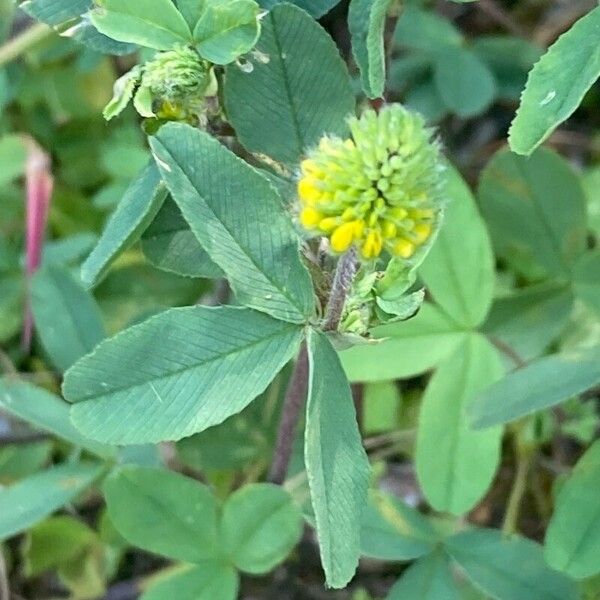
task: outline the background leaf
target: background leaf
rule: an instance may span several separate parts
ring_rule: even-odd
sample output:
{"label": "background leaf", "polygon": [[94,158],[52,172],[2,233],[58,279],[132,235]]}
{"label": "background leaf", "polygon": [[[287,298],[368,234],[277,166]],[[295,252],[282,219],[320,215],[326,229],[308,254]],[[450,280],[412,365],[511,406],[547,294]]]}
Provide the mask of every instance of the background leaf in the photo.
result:
{"label": "background leaf", "polygon": [[89,10],[92,6],[93,0],[63,0],[59,1],[53,0],[27,0],[18,6],[31,16],[51,26],[57,26],[71,19],[78,17]]}
{"label": "background leaf", "polygon": [[496,91],[496,84],[493,75],[487,66],[471,51],[461,47],[450,45],[442,51],[436,54],[434,66],[434,79],[437,90],[446,107],[461,117],[466,118],[479,114],[487,108],[494,99]]}
{"label": "background leaf", "polygon": [[597,36],[600,25],[600,7],[597,7],[577,22],[556,41],[530,72],[528,82],[521,99],[521,105],[514,120],[509,133],[509,142],[512,150],[518,154],[529,155],[545,140],[558,125],[569,117],[578,107],[586,93],[600,75],[600,49],[597,43]]}
{"label": "background leaf", "polygon": [[83,552],[97,541],[96,533],[81,521],[69,516],[64,515],[49,518],[40,523],[30,530],[25,540],[23,550],[26,558],[25,570],[28,577],[39,575],[43,572],[74,560]]}
{"label": "background leaf", "polygon": [[421,600],[457,600],[461,597],[456,583],[453,577],[448,557],[442,552],[436,551],[430,555],[417,561],[406,570],[390,591],[387,600],[403,600],[409,598],[413,598]]}
{"label": "background leaf", "polygon": [[277,318],[299,323],[307,320],[314,310],[314,300],[311,280],[299,257],[299,239],[276,191],[266,179],[209,135],[185,125],[174,124],[163,126],[157,136],[151,140],[151,145],[164,178],[185,219],[211,259],[225,271],[238,300],[243,304],[268,313]]}
{"label": "background leaf", "polygon": [[168,310],[105,341],[66,373],[63,388],[66,400],[77,403],[71,411],[73,421],[79,429],[94,439],[116,444],[140,444],[180,438],[205,429],[240,411],[263,391],[276,374],[292,357],[297,350],[302,332],[298,327],[250,310],[231,307],[214,308],[197,306]]}
{"label": "background leaf", "polygon": [[574,582],[552,570],[545,564],[540,546],[534,542],[517,536],[505,538],[500,531],[481,529],[459,533],[447,540],[446,549],[472,582],[487,594],[500,600],[573,600],[580,598]]}
{"label": "background leaf", "polygon": [[308,345],[310,369],[304,452],[312,504],[315,516],[321,558],[328,585],[334,588],[344,587],[353,576],[358,564],[360,549],[360,526],[362,513],[366,504],[369,473],[369,463],[362,445],[350,389],[334,349],[324,334],[311,330],[308,337]]}
{"label": "background leaf", "polygon": [[101,237],[96,246],[81,268],[81,276],[84,283],[89,286],[95,284],[102,276],[118,255],[134,244],[152,221],[160,209],[167,195],[166,188],[160,177],[160,173],[154,163],[151,163],[136,177],[129,187],[105,226]]}
{"label": "background leaf", "polygon": [[348,378],[352,381],[382,381],[407,377],[425,372],[436,366],[454,351],[465,337],[465,333],[458,324],[439,308],[429,302],[425,302],[416,316],[407,321],[375,328],[372,333],[376,338],[382,338],[382,342],[366,345],[358,345],[341,353],[341,359]]}
{"label": "background leaf", "polygon": [[485,318],[491,305],[495,279],[493,253],[485,225],[478,212],[472,195],[466,184],[454,169],[449,169],[446,195],[448,199],[443,226],[427,257],[419,269],[419,275],[438,304],[456,321],[465,327],[475,327],[481,324]]}
{"label": "background leaf", "polygon": [[423,50],[433,56],[440,52],[445,52],[448,48],[460,46],[463,42],[463,37],[460,31],[448,20],[431,11],[423,10],[409,3],[403,11],[398,22],[394,36],[395,43],[401,46],[417,50]]}
{"label": "background leaf", "polygon": [[24,174],[26,158],[26,147],[22,137],[15,135],[5,135],[0,138],[0,162],[3,166],[0,176],[0,185],[5,185]]}
{"label": "background leaf", "polygon": [[542,358],[510,374],[487,389],[478,394],[469,410],[474,425],[478,427],[486,427],[497,424],[509,422],[531,413],[551,407],[595,386],[600,380],[600,345],[589,349],[575,350]]}
{"label": "background leaf", "polygon": [[229,497],[223,508],[220,533],[224,550],[238,569],[247,573],[260,574],[268,572],[285,559],[292,549],[299,541],[303,530],[301,513],[289,494],[280,487],[269,484],[254,484],[244,486]]}
{"label": "background leaf", "polygon": [[479,196],[481,210],[488,224],[497,255],[507,260],[518,270],[527,276],[531,271],[530,265],[552,276],[566,277],[574,260],[585,248],[586,223],[585,200],[579,181],[566,161],[552,151],[540,149],[527,159],[517,156],[505,149],[498,152],[485,168],[480,181]]}
{"label": "background leaf", "polygon": [[25,382],[9,378],[2,378],[0,382],[0,406],[2,410],[38,428],[53,434],[76,446],[81,447],[103,458],[107,458],[115,455],[115,449],[98,443],[83,436],[72,424],[69,417],[69,405],[59,397],[42,388],[37,387]]}
{"label": "background leaf", "polygon": [[[228,117],[235,129],[242,144],[250,151],[264,153],[295,168],[306,151],[316,144],[324,133],[346,135],[347,129],[345,118],[354,112],[355,102],[347,70],[333,41],[321,26],[300,9],[288,4],[274,7],[262,23],[262,34],[256,47],[268,60],[251,59],[254,70],[247,74],[234,65],[227,67],[224,92]],[[278,125],[276,129],[271,126],[275,120]],[[267,129],[270,135],[263,135]]]}
{"label": "background leaf", "polygon": [[131,543],[147,551],[188,562],[199,562],[220,556],[217,529],[217,503],[208,487],[191,479],[167,470],[129,466],[118,469],[107,478],[103,487],[110,519],[120,534]]}
{"label": "background leaf", "polygon": [[48,265],[39,270],[32,279],[31,286],[32,309],[37,333],[53,364],[61,371],[65,371],[82,356],[90,351],[106,336],[99,309],[94,299],[74,278],[67,269],[58,265]]}
{"label": "background leaf", "polygon": [[575,264],[573,270],[573,278],[574,290],[578,298],[584,302],[591,310],[595,311],[597,315],[600,315],[600,250],[596,249],[582,255]]}
{"label": "background leaf", "polygon": [[103,467],[90,463],[60,465],[22,480],[15,484],[0,490],[0,539],[6,539],[31,527],[76,497],[91,484],[101,473]]}
{"label": "background leaf", "polygon": [[154,578],[150,585],[139,600],[163,600],[167,598],[177,598],[177,600],[235,600],[238,590],[239,578],[235,568],[218,561],[205,561],[201,563],[184,567],[173,572]]}
{"label": "background leaf", "polygon": [[467,410],[476,393],[500,377],[503,371],[500,360],[494,348],[480,334],[470,334],[462,344],[437,370],[432,377],[424,394],[418,428],[415,460],[418,479],[428,502],[437,510],[459,515],[471,509],[489,488],[500,459],[501,428],[491,428],[484,431],[475,431],[470,428],[467,417]]}
{"label": "background leaf", "polygon": [[363,515],[361,534],[361,551],[363,555],[383,560],[410,560],[424,556],[433,551],[438,540],[438,535],[426,519],[416,510],[392,496],[382,493],[372,492]]}
{"label": "background leaf", "polygon": [[509,295],[496,299],[482,329],[494,339],[498,339],[509,346],[524,361],[539,357],[564,330],[573,308],[573,295],[569,287],[558,283],[549,282],[518,289]]}
{"label": "background leaf", "polygon": [[545,543],[545,557],[550,566],[577,579],[589,577],[600,572],[600,499],[597,493],[600,483],[600,441],[596,441],[586,452],[578,462],[569,478],[561,487],[557,499],[554,513],[547,529]]}

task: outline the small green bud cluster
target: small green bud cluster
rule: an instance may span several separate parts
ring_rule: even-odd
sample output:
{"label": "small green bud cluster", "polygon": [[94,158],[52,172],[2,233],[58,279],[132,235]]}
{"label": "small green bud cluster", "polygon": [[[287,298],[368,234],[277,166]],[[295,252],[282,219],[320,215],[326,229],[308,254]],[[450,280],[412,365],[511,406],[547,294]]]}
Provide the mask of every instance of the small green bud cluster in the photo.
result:
{"label": "small green bud cluster", "polygon": [[152,100],[154,111],[159,118],[183,120],[187,120],[200,112],[205,97],[216,94],[216,80],[212,69],[208,63],[200,58],[196,51],[189,47],[181,46],[168,51],[158,53],[155,58],[144,65],[140,86],[140,90],[147,89]]}
{"label": "small green bud cluster", "polygon": [[132,97],[135,108],[142,117],[164,120],[184,121],[197,124],[205,110],[206,99],[217,94],[218,86],[212,65],[201,58],[193,48],[186,46],[177,46],[170,50],[157,53],[153,59],[132,69],[115,83],[113,98],[104,111],[105,118],[110,119],[122,112]]}

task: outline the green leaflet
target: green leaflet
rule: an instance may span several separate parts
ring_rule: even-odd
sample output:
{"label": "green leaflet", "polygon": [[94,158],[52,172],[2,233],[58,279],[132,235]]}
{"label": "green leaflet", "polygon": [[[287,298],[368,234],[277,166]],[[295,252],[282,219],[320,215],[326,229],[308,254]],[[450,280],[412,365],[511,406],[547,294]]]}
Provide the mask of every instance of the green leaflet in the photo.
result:
{"label": "green leaflet", "polygon": [[94,285],[106,272],[111,263],[124,251],[133,245],[140,237],[159,211],[167,195],[166,187],[162,181],[158,170],[154,163],[149,163],[130,185],[122,199],[108,221],[98,243],[81,268],[81,276],[84,283],[89,286]]}
{"label": "green leaflet", "polygon": [[548,137],[557,126],[568,118],[578,107],[586,93],[600,75],[600,47],[598,43],[598,31],[600,27],[600,7],[597,7],[578,21],[552,45],[531,71],[521,99],[521,105],[513,122],[509,134],[509,142],[512,150],[518,154],[529,155]]}
{"label": "green leaflet", "polygon": [[449,21],[430,11],[422,10],[411,4],[405,8],[399,19],[394,36],[394,41],[402,46],[431,53],[446,52],[448,48],[460,46],[464,41],[461,32]]}
{"label": "green leaflet", "polygon": [[362,514],[367,501],[367,491],[369,480],[369,463],[362,445],[350,389],[335,350],[324,334],[310,329],[308,337],[308,349],[310,370],[304,446],[305,462],[316,525],[322,564],[326,575],[327,584],[334,588],[343,588],[354,575],[360,554],[360,526]]}
{"label": "green leaflet", "polygon": [[167,569],[164,575],[160,574],[154,578],[139,600],[163,600],[167,598],[175,598],[179,600],[234,600],[238,597],[239,577],[235,568],[220,561],[212,560],[189,566],[184,566],[175,570]]}
{"label": "green leaflet", "polygon": [[80,447],[101,457],[108,458],[115,454],[115,449],[85,438],[72,424],[69,418],[69,405],[60,398],[44,389],[37,387],[25,382],[3,377],[0,381],[0,409],[38,428],[51,433],[76,446]]}
{"label": "green leaflet", "polygon": [[485,224],[478,211],[473,197],[467,185],[455,169],[449,168],[446,192],[448,201],[441,230],[429,254],[419,269],[419,273],[429,291],[440,306],[456,321],[461,325],[468,328],[476,327],[483,322],[491,305],[495,280],[494,258],[490,241]]}
{"label": "green leaflet", "polygon": [[510,294],[495,300],[483,328],[488,335],[507,344],[521,359],[528,361],[541,355],[548,347],[564,330],[572,310],[574,300],[572,292],[568,286],[552,282],[548,282],[519,289]]}
{"label": "green leaflet", "polygon": [[383,96],[385,81],[385,59],[384,36],[387,12],[395,0],[351,0],[349,11],[348,22],[352,39],[352,49],[354,57],[360,69],[363,89],[369,98],[377,98]]}
{"label": "green leaflet", "polygon": [[178,44],[189,44],[192,40],[192,34],[188,25],[171,0],[137,0],[133,3],[129,0],[100,0],[100,7],[95,9],[90,13],[92,22],[98,31],[109,37],[118,41],[132,43],[159,50],[168,50]]}
{"label": "green leaflet", "polygon": [[574,582],[549,568],[544,561],[541,547],[533,541],[517,536],[507,538],[498,530],[480,529],[458,533],[446,541],[445,546],[447,551],[458,564],[472,583],[491,597],[506,600],[578,600],[580,597]]}
{"label": "green leaflet", "polygon": [[481,209],[488,225],[496,253],[500,257],[505,259],[517,270],[530,279],[539,280],[545,275],[567,277],[574,261],[586,248],[586,228],[585,197],[577,176],[567,162],[554,152],[544,149],[540,149],[528,158],[519,157],[507,150],[500,150],[485,167],[480,180],[479,197]]}
{"label": "green leaflet", "polygon": [[393,560],[402,561],[414,559],[428,554],[434,550],[436,544],[439,540],[438,534],[424,517],[417,511],[392,496],[381,493],[372,492],[363,515],[361,531],[361,551],[363,555],[383,560]]}
{"label": "green leaflet", "polygon": [[485,63],[480,60],[474,53],[460,46],[449,45],[443,50],[436,54],[434,62],[434,79],[437,90],[447,108],[464,118],[476,115],[484,111],[492,102],[496,94],[496,85],[493,75]]}
{"label": "green leaflet", "polygon": [[302,334],[301,328],[248,309],[229,307],[211,308],[203,306],[168,310],[126,330],[100,344],[95,351],[77,362],[65,375],[63,390],[66,400],[76,403],[71,412],[74,424],[89,437],[112,444],[138,444],[179,439],[217,424],[241,410],[263,391],[276,374],[296,353]]}
{"label": "green leaflet", "polygon": [[0,539],[6,539],[31,527],[78,496],[84,490],[101,474],[103,467],[92,463],[79,463],[77,464],[64,464],[34,475],[8,487],[0,489]]}
{"label": "green leaflet", "polygon": [[169,195],[161,208],[142,236],[141,241],[142,250],[147,259],[156,267],[165,271],[188,277],[218,278],[224,276],[223,272],[209,257],[198,241],[174,200]]}
{"label": "green leaflet", "polygon": [[0,164],[2,164],[2,170],[0,173],[0,185],[5,185],[24,174],[27,153],[25,145],[22,138],[17,135],[5,135],[0,138]]}
{"label": "green leaflet", "polygon": [[596,249],[582,255],[575,264],[573,270],[573,280],[574,290],[578,298],[588,306],[593,311],[600,317],[600,250]]}
{"label": "green leaflet", "polygon": [[54,449],[54,445],[52,441],[42,441],[15,445],[8,445],[0,450],[0,482],[4,485],[14,482],[38,472],[49,464]]}
{"label": "green leaflet", "polygon": [[61,515],[49,518],[43,521],[30,530],[26,536],[23,544],[25,564],[25,573],[27,577],[38,576],[46,571],[77,560],[78,556],[99,541],[95,532],[81,521],[73,517]]}
{"label": "green leaflet", "polygon": [[186,562],[198,562],[219,557],[217,521],[217,501],[208,487],[192,479],[164,469],[137,467],[121,467],[106,479],[103,489],[107,504],[109,517],[121,535],[131,543],[148,551]]}
{"label": "green leaflet", "polygon": [[256,47],[259,56],[249,58],[253,68],[251,72],[244,72],[235,65],[227,67],[224,91],[227,114],[242,143],[250,151],[263,153],[296,169],[306,150],[317,143],[322,134],[346,135],[345,118],[355,111],[355,100],[347,70],[333,41],[321,26],[300,9],[288,4],[275,7],[263,20],[261,37]]}
{"label": "green leaflet", "polygon": [[53,0],[28,0],[22,3],[18,6],[32,17],[49,25],[54,26],[60,25],[65,22],[78,17],[90,9],[94,0],[63,0],[59,1]]}
{"label": "green leaflet", "polygon": [[394,381],[384,381],[380,382],[375,382],[365,385],[363,395],[362,418],[362,427],[364,434],[371,434],[391,431],[397,428],[401,402],[401,396],[399,388]]}
{"label": "green leaflet", "polygon": [[[290,4],[294,4],[307,12],[316,19],[321,17],[339,3],[340,0],[294,0]],[[263,7],[270,10],[279,4],[284,3],[284,0],[259,0],[259,4]]]}
{"label": "green leaflet", "polygon": [[209,135],[182,124],[168,124],[150,141],[156,160],[172,195],[200,243],[214,262],[225,272],[238,299],[241,303],[281,319],[299,323],[306,322],[315,310],[311,280],[299,257],[299,239],[276,191],[266,179]]}
{"label": "green leaflet", "polygon": [[597,492],[600,485],[600,440],[590,447],[579,461],[569,478],[560,489],[556,502],[555,510],[546,533],[545,546],[545,557],[550,566],[577,579],[589,577],[600,572],[600,498]]}
{"label": "green leaflet", "polygon": [[434,304],[425,302],[415,317],[404,322],[378,327],[373,330],[373,335],[383,341],[365,345],[357,345],[339,354],[348,377],[352,381],[382,381],[407,377],[425,372],[436,366],[456,349],[465,337],[465,332],[461,330],[456,322]]}
{"label": "green leaflet", "polygon": [[484,337],[472,332],[462,344],[436,371],[430,381],[423,398],[416,444],[416,465],[417,475],[428,502],[437,510],[459,515],[471,509],[488,489],[500,460],[500,445],[502,429],[497,427],[479,431],[472,430],[467,420],[467,410],[475,394],[501,376],[502,368],[497,352]]}
{"label": "green leaflet", "polygon": [[450,563],[446,554],[439,550],[417,561],[406,570],[392,588],[386,600],[404,600],[408,599],[429,600],[458,600],[461,596],[456,582],[453,576]]}
{"label": "green leaflet", "polygon": [[221,542],[225,553],[237,568],[247,573],[256,574],[266,573],[283,561],[300,539],[303,531],[302,515],[289,493],[280,487],[269,484],[251,484],[239,489],[230,496],[223,507],[220,529]]}
{"label": "green leaflet", "polygon": [[497,424],[509,422],[531,413],[551,407],[591,388],[600,382],[600,347],[596,346],[588,349],[567,352],[542,358],[510,374],[478,395],[469,409],[472,421],[476,427],[486,427]]}
{"label": "green leaflet", "polygon": [[204,4],[204,8],[193,30],[194,41],[199,54],[205,59],[216,64],[223,65],[233,62],[237,57],[250,51],[255,44],[260,34],[259,11],[259,5],[253,0],[215,0]]}
{"label": "green leaflet", "polygon": [[186,21],[191,30],[193,30],[203,11],[205,6],[204,0],[175,0],[175,3],[179,11]]}
{"label": "green leaflet", "polygon": [[53,364],[61,371],[65,371],[79,358],[93,349],[105,336],[105,332],[98,305],[92,297],[71,274],[67,268],[56,264],[50,264],[37,271],[31,282],[31,301],[36,331]]}

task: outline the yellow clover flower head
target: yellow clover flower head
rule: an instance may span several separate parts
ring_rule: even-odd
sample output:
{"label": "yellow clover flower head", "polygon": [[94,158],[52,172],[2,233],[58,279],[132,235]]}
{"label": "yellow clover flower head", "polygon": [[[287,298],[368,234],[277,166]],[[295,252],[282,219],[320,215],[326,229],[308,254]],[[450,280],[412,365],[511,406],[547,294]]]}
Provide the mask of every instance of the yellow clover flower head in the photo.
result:
{"label": "yellow clover flower head", "polygon": [[426,127],[422,117],[398,105],[388,105],[378,113],[370,109],[360,117],[348,120],[352,138],[344,140],[334,137],[325,137],[301,164],[301,177],[298,183],[298,193],[301,205],[300,220],[303,227],[312,233],[329,236],[332,251],[342,254],[355,244],[365,261],[375,259],[386,249],[392,256],[408,259],[430,239],[437,229],[442,202],[443,168],[439,143],[433,137],[433,130]]}

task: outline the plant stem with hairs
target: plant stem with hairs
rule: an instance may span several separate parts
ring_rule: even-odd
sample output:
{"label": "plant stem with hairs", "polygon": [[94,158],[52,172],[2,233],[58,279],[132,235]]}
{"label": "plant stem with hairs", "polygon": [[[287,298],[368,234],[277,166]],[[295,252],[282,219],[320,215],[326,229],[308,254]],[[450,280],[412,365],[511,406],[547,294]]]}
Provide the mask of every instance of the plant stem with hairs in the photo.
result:
{"label": "plant stem with hairs", "polygon": [[[272,465],[269,475],[269,479],[272,483],[281,484],[285,481],[293,448],[299,418],[307,395],[309,374],[309,365],[307,348],[305,341],[301,347],[297,361],[289,383],[283,407]],[[330,294],[325,317],[322,327],[323,331],[334,331],[338,329],[348,293],[356,272],[358,263],[356,250],[352,248],[339,259]]]}
{"label": "plant stem with hairs", "polygon": [[297,426],[302,408],[306,397],[308,384],[309,367],[306,343],[303,343],[293,372],[290,380],[284,401],[273,460],[268,480],[276,484],[281,484],[285,481],[293,448]]}

